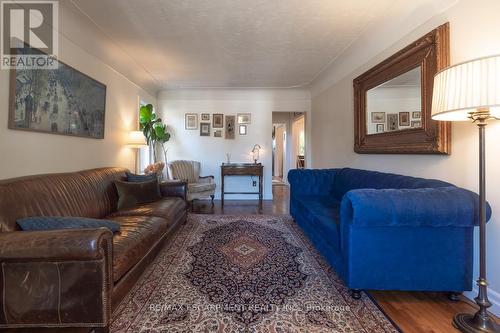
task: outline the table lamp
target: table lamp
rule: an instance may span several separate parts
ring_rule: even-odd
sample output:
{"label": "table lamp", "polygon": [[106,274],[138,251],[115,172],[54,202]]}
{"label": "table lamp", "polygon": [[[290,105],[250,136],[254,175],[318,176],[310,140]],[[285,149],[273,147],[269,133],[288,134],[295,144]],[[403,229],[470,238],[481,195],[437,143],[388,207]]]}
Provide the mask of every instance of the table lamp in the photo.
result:
{"label": "table lamp", "polygon": [[143,147],[147,146],[146,140],[142,131],[130,131],[128,134],[127,145],[135,150],[135,171],[134,171],[137,175],[139,168],[139,149]]}
{"label": "table lamp", "polygon": [[488,314],[487,309],[492,305],[488,299],[487,293],[486,264],[486,221],[485,172],[485,130],[488,120],[500,119],[500,55],[496,55],[472,60],[446,68],[435,75],[434,81],[432,107],[432,119],[440,121],[471,121],[477,125],[479,130],[479,197],[480,202],[479,219],[479,278],[477,282],[479,290],[475,301],[480,308],[475,314],[456,314],[452,322],[461,332],[500,332],[500,328]]}
{"label": "table lamp", "polygon": [[259,144],[255,144],[251,152],[252,152],[253,160],[254,160],[254,164],[257,164],[257,162],[260,156],[260,149],[262,149],[260,145]]}

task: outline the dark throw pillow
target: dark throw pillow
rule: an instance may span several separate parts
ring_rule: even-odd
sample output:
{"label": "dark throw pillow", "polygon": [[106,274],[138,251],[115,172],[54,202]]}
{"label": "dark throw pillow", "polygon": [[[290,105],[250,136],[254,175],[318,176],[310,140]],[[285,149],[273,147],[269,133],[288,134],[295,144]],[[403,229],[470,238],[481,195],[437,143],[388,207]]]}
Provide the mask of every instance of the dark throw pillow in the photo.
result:
{"label": "dark throw pillow", "polygon": [[20,228],[24,231],[58,230],[59,229],[91,229],[103,227],[107,228],[114,233],[120,231],[120,224],[109,220],[94,219],[81,217],[40,216],[38,217],[28,217],[20,219],[16,221]]}
{"label": "dark throw pillow", "polygon": [[115,181],[115,186],[116,186],[119,198],[117,208],[119,210],[135,206],[137,204],[153,202],[159,200],[161,196],[158,180],[156,179],[144,182],[135,182]]}
{"label": "dark throw pillow", "polygon": [[126,172],[127,181],[130,182],[144,182],[153,180],[157,179],[157,175],[155,174],[142,175],[130,173],[131,172]]}

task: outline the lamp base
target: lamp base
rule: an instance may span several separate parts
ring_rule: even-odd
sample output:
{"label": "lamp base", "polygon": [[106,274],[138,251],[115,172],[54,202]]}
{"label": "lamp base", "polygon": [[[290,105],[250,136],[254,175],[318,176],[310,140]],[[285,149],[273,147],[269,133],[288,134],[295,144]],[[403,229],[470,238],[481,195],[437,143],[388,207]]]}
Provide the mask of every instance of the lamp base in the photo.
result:
{"label": "lamp base", "polygon": [[467,333],[500,333],[500,326],[496,324],[492,318],[488,317],[483,319],[478,317],[472,314],[456,314],[453,320],[453,324],[456,328],[462,332]]}

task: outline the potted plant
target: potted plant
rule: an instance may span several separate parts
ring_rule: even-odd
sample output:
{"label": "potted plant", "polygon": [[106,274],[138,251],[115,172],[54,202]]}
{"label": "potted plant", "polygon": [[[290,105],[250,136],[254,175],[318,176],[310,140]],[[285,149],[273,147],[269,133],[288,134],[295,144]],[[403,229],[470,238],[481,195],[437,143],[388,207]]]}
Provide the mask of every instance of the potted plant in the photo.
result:
{"label": "potted plant", "polygon": [[147,143],[153,151],[153,158],[155,163],[159,162],[157,158],[157,148],[159,144],[164,154],[165,164],[167,163],[167,150],[165,146],[166,142],[168,142],[170,138],[170,133],[168,133],[166,124],[163,123],[161,118],[157,117],[156,113],[154,112],[152,104],[147,104],[140,107],[139,117],[140,129],[143,133],[145,137]]}

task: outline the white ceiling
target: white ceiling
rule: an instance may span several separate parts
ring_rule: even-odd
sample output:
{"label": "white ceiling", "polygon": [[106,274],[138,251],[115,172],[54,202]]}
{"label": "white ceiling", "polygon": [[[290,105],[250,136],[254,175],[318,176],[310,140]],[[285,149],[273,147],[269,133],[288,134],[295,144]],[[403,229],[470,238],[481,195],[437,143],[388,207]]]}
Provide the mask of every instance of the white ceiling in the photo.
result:
{"label": "white ceiling", "polygon": [[202,87],[295,87],[307,85],[357,38],[372,21],[383,16],[384,11],[388,10],[396,0],[171,0],[72,0],[73,4],[95,24],[115,45],[114,49],[127,53],[142,70],[147,73],[158,89]]}

